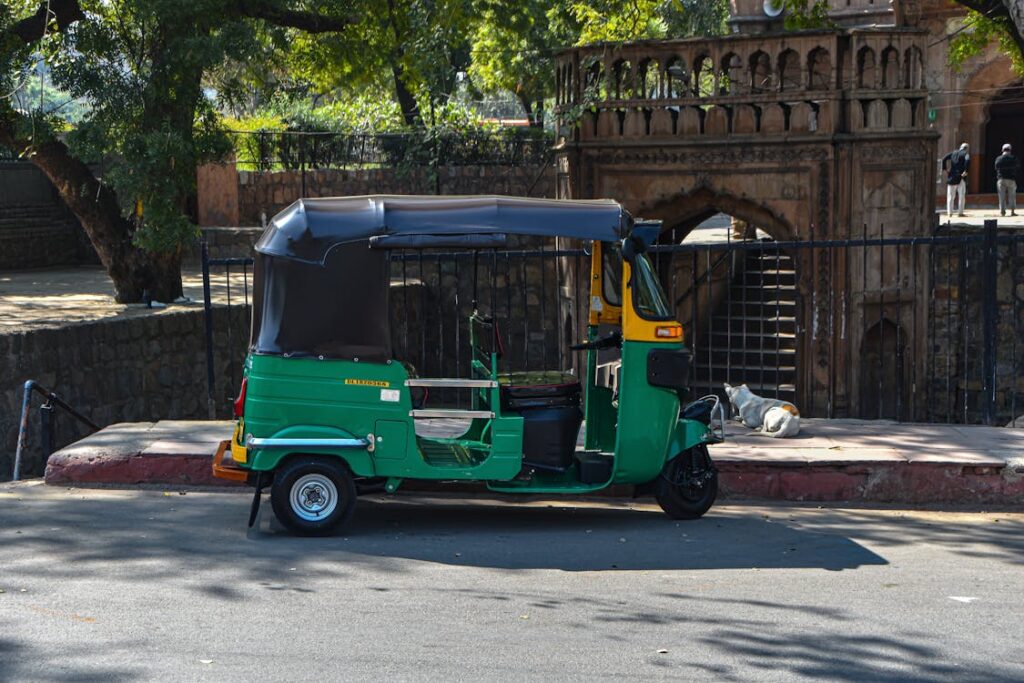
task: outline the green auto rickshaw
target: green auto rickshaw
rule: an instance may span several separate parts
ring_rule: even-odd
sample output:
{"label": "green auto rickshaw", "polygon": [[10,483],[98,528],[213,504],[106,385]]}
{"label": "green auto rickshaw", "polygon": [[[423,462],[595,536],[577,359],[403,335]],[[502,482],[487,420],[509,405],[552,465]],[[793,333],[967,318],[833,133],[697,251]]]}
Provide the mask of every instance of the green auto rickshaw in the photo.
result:
{"label": "green auto rickshaw", "polygon": [[[706,447],[720,439],[724,411],[715,396],[704,397],[681,409],[691,357],[645,249],[661,226],[637,222],[615,201],[546,200],[495,196],[368,196],[299,200],[274,218],[256,246],[251,340],[235,411],[237,422],[232,440],[221,443],[213,463],[214,475],[256,487],[249,523],[254,521],[263,489],[269,487],[274,514],[292,533],[329,535],[351,520],[359,488],[372,480],[393,494],[404,480],[484,482],[491,491],[512,494],[585,494],[621,483],[652,493],[666,513],[674,519],[698,518],[710,508],[717,494],[717,474]],[[476,309],[467,321],[473,376],[464,378],[421,378],[392,353],[389,312],[390,250],[501,250],[510,236],[569,238],[584,243],[591,259],[587,340],[570,348],[586,352],[585,377],[546,372],[508,373],[502,366],[498,322]],[[466,408],[430,409],[418,404],[413,392],[436,387],[459,387],[473,396]],[[416,421],[459,417],[467,427],[456,439],[418,435]],[[621,363],[614,389],[596,382],[598,351],[618,348]],[[577,439],[584,417],[586,425],[582,448]]]}

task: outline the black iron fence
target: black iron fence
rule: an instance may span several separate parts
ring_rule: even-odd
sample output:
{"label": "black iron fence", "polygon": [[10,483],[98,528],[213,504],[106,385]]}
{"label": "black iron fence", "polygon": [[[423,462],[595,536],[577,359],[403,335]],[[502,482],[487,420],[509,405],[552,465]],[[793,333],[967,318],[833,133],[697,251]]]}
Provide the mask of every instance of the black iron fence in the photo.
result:
{"label": "black iron fence", "polygon": [[[714,242],[655,245],[650,251],[693,353],[691,394],[723,393],[723,383],[745,384],[757,394],[795,401],[805,416],[879,418],[909,421],[1006,424],[1024,410],[1024,301],[1024,235],[1000,233],[994,224],[968,232],[941,231],[929,237],[886,237],[882,229],[844,240],[770,241],[734,238],[730,232]],[[472,252],[393,252],[391,270],[392,341],[395,357],[411,365],[420,376],[470,377],[469,315],[475,309],[497,321],[506,370],[578,370],[582,357],[568,348],[583,335],[589,296],[589,257],[584,249],[530,242],[508,250]],[[211,406],[224,415],[230,396],[214,396],[215,367],[232,374],[227,385],[237,390],[242,351],[227,359],[219,348],[237,348],[249,329],[215,330],[209,314],[207,331]],[[248,305],[250,259],[203,258],[208,291],[224,275],[232,301]],[[458,399],[432,395],[431,402]],[[614,366],[614,357],[601,359]]]}
{"label": "black iron fence", "polygon": [[511,128],[496,131],[483,129],[460,130],[426,129],[414,132],[380,133],[371,134],[298,131],[278,131],[232,132],[236,153],[236,161],[241,169],[259,171],[319,169],[358,169],[386,167],[454,166],[479,165],[537,166],[549,162],[553,137],[540,130]]}

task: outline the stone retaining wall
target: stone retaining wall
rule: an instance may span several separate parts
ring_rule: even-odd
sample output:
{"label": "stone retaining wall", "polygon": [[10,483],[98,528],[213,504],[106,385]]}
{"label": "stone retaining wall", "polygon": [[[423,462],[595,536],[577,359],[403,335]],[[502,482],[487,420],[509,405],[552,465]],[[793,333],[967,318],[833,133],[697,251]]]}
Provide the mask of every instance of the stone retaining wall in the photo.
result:
{"label": "stone retaining wall", "polygon": [[[164,419],[200,419],[208,417],[204,322],[201,308],[184,311],[165,311],[146,317],[114,318],[55,329],[38,329],[0,336],[0,480],[10,479],[15,454],[24,382],[33,379],[56,393],[101,426],[119,422],[154,421]],[[243,357],[248,334],[232,334],[230,352],[227,332],[229,321],[234,331],[246,331],[246,313],[242,306],[214,308],[215,345],[217,349],[215,402],[218,416],[227,417],[230,412],[230,398],[237,388],[231,385],[229,357],[236,363]],[[39,396],[33,397],[28,450],[23,456],[22,467],[23,477],[42,475],[43,463],[39,440]],[[86,429],[64,412],[56,410],[56,448],[60,448],[85,435]]]}
{"label": "stone retaining wall", "polygon": [[259,225],[300,197],[354,196],[372,194],[501,194],[518,196],[555,197],[555,175],[553,166],[474,165],[449,167],[404,169],[390,168],[351,170],[306,170],[305,175],[305,192],[303,192],[303,173],[299,171],[256,172],[238,171],[238,220],[241,225]]}

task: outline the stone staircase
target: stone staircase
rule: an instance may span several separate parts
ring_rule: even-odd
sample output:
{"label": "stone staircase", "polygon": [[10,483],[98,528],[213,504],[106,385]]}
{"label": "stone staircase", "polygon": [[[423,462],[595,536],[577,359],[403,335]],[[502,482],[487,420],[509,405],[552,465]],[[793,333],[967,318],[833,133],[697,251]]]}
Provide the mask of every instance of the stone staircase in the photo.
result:
{"label": "stone staircase", "polygon": [[74,217],[59,204],[26,204],[0,207],[0,269],[16,269],[78,264],[84,262],[94,262],[96,258],[88,241]]}
{"label": "stone staircase", "polygon": [[757,395],[795,401],[796,364],[796,317],[797,313],[796,274],[791,258],[783,253],[748,251],[739,272],[735,272],[728,296],[719,305],[712,317],[710,331],[700,335],[694,355],[690,384],[692,398],[714,393],[725,398],[723,383],[745,384]]}

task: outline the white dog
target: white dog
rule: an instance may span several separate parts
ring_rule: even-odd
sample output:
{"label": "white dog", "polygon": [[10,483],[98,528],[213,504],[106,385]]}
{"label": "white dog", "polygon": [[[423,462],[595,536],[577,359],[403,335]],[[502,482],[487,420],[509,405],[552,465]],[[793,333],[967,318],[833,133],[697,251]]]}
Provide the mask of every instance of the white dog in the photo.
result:
{"label": "white dog", "polygon": [[735,417],[749,428],[758,430],[765,435],[776,438],[796,437],[800,430],[799,412],[795,405],[787,401],[760,397],[754,394],[745,384],[735,387],[725,383],[724,387],[732,406]]}

